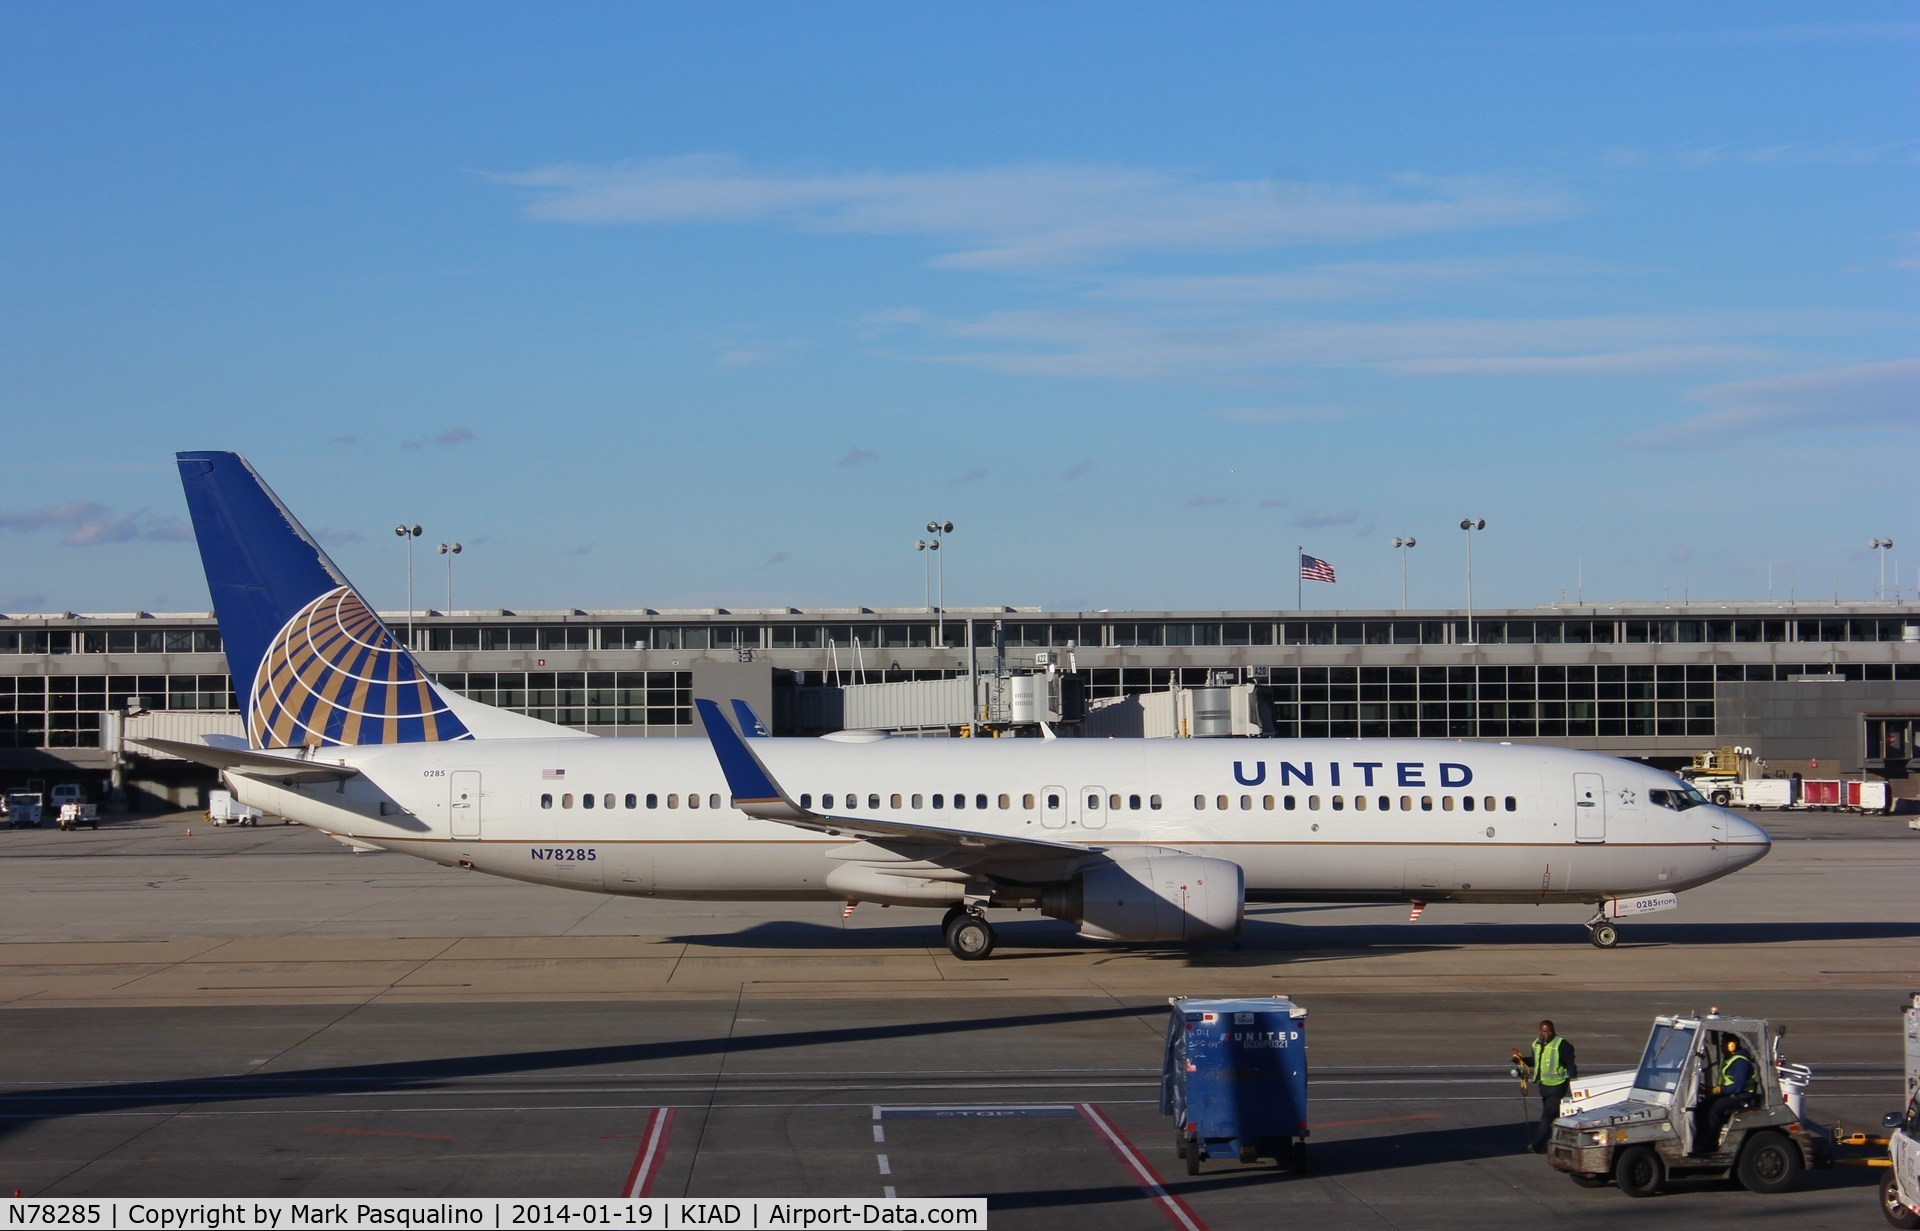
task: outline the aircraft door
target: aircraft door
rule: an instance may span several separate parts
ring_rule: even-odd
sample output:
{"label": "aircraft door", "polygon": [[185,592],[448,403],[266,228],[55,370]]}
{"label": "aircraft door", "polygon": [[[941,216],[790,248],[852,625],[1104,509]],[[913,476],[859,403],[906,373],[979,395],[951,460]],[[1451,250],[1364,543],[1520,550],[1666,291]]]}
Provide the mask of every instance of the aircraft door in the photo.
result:
{"label": "aircraft door", "polygon": [[1575,821],[1575,841],[1582,843],[1605,843],[1607,830],[1606,799],[1603,779],[1599,773],[1574,773]]}
{"label": "aircraft door", "polygon": [[449,775],[450,798],[449,802],[450,834],[454,839],[476,839],[482,837],[481,776],[478,771],[456,770]]}
{"label": "aircraft door", "polygon": [[1040,801],[1041,805],[1040,817],[1043,827],[1050,829],[1064,828],[1067,823],[1067,792],[1063,786],[1047,786],[1042,789]]}
{"label": "aircraft door", "polygon": [[1097,785],[1091,785],[1080,788],[1075,799],[1080,806],[1080,825],[1084,828],[1093,829],[1104,828],[1106,824],[1106,813],[1104,788]]}

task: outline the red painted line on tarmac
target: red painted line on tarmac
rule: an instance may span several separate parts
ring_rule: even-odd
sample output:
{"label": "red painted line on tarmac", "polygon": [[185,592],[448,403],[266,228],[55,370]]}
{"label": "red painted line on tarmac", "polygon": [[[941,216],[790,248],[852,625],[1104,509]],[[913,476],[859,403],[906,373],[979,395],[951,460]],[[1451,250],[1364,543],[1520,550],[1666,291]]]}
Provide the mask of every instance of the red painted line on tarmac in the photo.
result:
{"label": "red painted line on tarmac", "polygon": [[1081,1103],[1075,1107],[1120,1159],[1138,1184],[1149,1196],[1176,1231],[1208,1231],[1207,1227],[1181,1199],[1169,1191],[1156,1171],[1115,1126],[1093,1104]]}
{"label": "red painted line on tarmac", "polygon": [[620,1196],[628,1198],[640,1198],[648,1195],[663,1159],[674,1113],[672,1107],[653,1110],[649,1117],[641,1145]]}

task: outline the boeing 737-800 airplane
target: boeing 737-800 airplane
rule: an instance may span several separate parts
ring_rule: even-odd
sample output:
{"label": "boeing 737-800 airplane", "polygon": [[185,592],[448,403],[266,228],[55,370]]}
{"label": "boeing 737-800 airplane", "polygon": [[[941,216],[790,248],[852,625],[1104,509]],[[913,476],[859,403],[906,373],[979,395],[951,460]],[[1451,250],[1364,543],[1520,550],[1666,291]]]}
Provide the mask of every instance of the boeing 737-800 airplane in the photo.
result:
{"label": "boeing 737-800 airplane", "polygon": [[479,704],[436,686],[242,456],[192,451],[177,458],[236,692],[245,708],[247,740],[149,744],[219,768],[242,801],[308,824],[348,842],[521,880],[597,892],[687,899],[834,900],[945,908],[945,942],[960,959],[985,958],[995,945],[987,908],[1037,909],[1096,939],[1149,944],[1235,935],[1247,901],[1595,903],[1594,943],[1616,944],[1615,917],[1671,907],[1678,891],[1722,877],[1767,853],[1767,834],[1665,772],[1603,755],[1557,748],[1414,740],[916,740],[855,731],[821,738],[770,738],[737,701],[738,731],[715,700],[697,701],[707,739],[599,738]]}

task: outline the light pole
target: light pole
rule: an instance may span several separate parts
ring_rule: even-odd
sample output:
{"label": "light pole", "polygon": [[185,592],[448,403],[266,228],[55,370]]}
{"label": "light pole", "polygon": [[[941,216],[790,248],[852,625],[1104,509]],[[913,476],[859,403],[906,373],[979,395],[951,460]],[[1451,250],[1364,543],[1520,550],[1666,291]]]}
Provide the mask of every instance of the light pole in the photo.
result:
{"label": "light pole", "polygon": [[1876,537],[1870,540],[1870,549],[1876,550],[1879,554],[1880,568],[1879,597],[1884,600],[1886,596],[1885,583],[1885,572],[1886,552],[1894,546],[1894,542],[1891,538],[1881,539]]}
{"label": "light pole", "polygon": [[463,549],[461,544],[456,542],[450,545],[446,543],[439,543],[438,552],[446,557],[447,571],[447,613],[451,614],[453,607],[453,556],[460,554]]}
{"label": "light pole", "polygon": [[[944,554],[939,559],[938,571],[939,577],[936,644],[944,649]],[[928,521],[926,528],[927,533],[935,537],[928,546],[929,550],[938,551],[945,536],[953,532],[954,522]]]}
{"label": "light pole", "polygon": [[1403,591],[1402,602],[1402,610],[1405,611],[1408,607],[1407,572],[1407,550],[1416,546],[1416,539],[1411,536],[1402,537],[1396,536],[1392,541],[1393,548],[1400,549],[1402,557]]}
{"label": "light pole", "polygon": [[[923,555],[924,565],[924,608],[930,615],[933,610],[932,587],[933,555]],[[918,539],[915,544],[917,553],[937,552],[940,546],[939,540]]]}
{"label": "light pole", "polygon": [[1485,519],[1461,519],[1460,527],[1466,534],[1467,554],[1468,628],[1468,644],[1476,644],[1473,616],[1473,592],[1471,546],[1473,532],[1485,530],[1487,524]]}
{"label": "light pole", "polygon": [[407,647],[410,653],[413,647],[413,634],[412,557],[413,541],[422,534],[422,526],[401,524],[395,527],[395,534],[407,540],[407,632]]}

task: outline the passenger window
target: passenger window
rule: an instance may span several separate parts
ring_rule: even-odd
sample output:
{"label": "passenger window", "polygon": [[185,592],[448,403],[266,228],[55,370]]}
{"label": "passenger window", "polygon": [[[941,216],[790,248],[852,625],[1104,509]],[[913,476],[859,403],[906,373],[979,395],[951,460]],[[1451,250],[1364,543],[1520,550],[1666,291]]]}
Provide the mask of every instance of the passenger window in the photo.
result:
{"label": "passenger window", "polygon": [[1510,796],[1505,798],[1505,811],[1510,812],[1517,811],[1517,801],[1515,797]]}
{"label": "passenger window", "polygon": [[1046,798],[1046,805],[1048,809],[1058,809],[1061,805],[1061,797],[1056,794],[1049,794]]}
{"label": "passenger window", "polygon": [[1449,812],[1454,810],[1454,797],[1448,796],[1446,797],[1441,797],[1441,810],[1444,812]]}
{"label": "passenger window", "polygon": [[880,796],[877,794],[869,794],[868,799],[868,808],[871,810],[878,810],[880,806]]}
{"label": "passenger window", "polygon": [[1367,798],[1363,795],[1356,795],[1354,805],[1356,811],[1367,811]]}
{"label": "passenger window", "polygon": [[1496,810],[1496,798],[1488,796],[1484,798],[1483,804],[1484,810],[1491,812]]}
{"label": "passenger window", "polygon": [[1289,811],[1297,810],[1297,797],[1292,795],[1288,795],[1283,798],[1283,804],[1284,810]]}
{"label": "passenger window", "polygon": [[890,807],[895,810],[901,809],[902,805],[902,797],[899,793],[890,794]]}
{"label": "passenger window", "polygon": [[1009,810],[1011,807],[1011,798],[1008,794],[1002,793],[997,797],[997,803],[1000,810]]}
{"label": "passenger window", "polygon": [[1110,809],[1117,810],[1121,809],[1121,796],[1116,793],[1109,796],[1108,805]]}
{"label": "passenger window", "polygon": [[802,793],[800,797],[800,805],[803,810],[812,810],[812,798],[810,793]]}
{"label": "passenger window", "polygon": [[602,806],[607,809],[611,809],[615,807],[615,796],[611,793],[603,795]]}
{"label": "passenger window", "polygon": [[561,807],[564,809],[570,809],[573,805],[573,795],[570,793],[563,793],[561,797]]}
{"label": "passenger window", "polygon": [[1032,810],[1035,806],[1035,797],[1032,793],[1027,793],[1022,795],[1022,807],[1027,810]]}
{"label": "passenger window", "polygon": [[1475,799],[1471,796],[1463,796],[1461,799],[1461,806],[1464,811],[1475,811]]}
{"label": "passenger window", "polygon": [[988,798],[986,794],[982,793],[975,796],[975,807],[984,811],[988,806]]}
{"label": "passenger window", "polygon": [[1400,811],[1412,811],[1412,800],[1410,796],[1402,796],[1400,799]]}
{"label": "passenger window", "polygon": [[1128,797],[1128,808],[1131,810],[1140,810],[1142,805],[1141,797],[1137,794],[1130,794]]}
{"label": "passenger window", "polygon": [[590,793],[587,793],[582,796],[581,804],[584,809],[591,809],[595,807],[596,797]]}
{"label": "passenger window", "polygon": [[1158,794],[1154,794],[1149,797],[1149,806],[1150,810],[1161,810],[1163,805],[1162,797]]}
{"label": "passenger window", "polygon": [[931,805],[934,810],[943,809],[944,794],[936,793],[931,796]]}
{"label": "passenger window", "polygon": [[630,793],[625,795],[624,800],[624,807],[628,810],[633,810],[637,808],[638,800],[636,795]]}
{"label": "passenger window", "polygon": [[708,801],[710,807],[716,809],[720,808],[720,797],[718,793],[710,793]]}
{"label": "passenger window", "polygon": [[955,793],[953,797],[953,807],[957,810],[962,810],[966,808],[967,804],[967,796],[963,793]]}
{"label": "passenger window", "polygon": [[701,805],[701,796],[696,793],[690,793],[687,797],[687,804],[690,809],[698,809]]}
{"label": "passenger window", "polygon": [[[645,798],[645,807],[650,810],[657,809],[659,805],[659,798],[657,793],[648,793]],[[807,806],[803,803],[803,807]]]}
{"label": "passenger window", "polygon": [[1310,811],[1318,811],[1320,808],[1320,798],[1317,794],[1307,796],[1307,809]]}
{"label": "passenger window", "polygon": [[1226,810],[1230,807],[1228,796],[1221,794],[1216,797],[1216,807],[1220,810]]}
{"label": "passenger window", "polygon": [[673,810],[679,808],[679,797],[676,792],[667,794],[667,808]]}
{"label": "passenger window", "polygon": [[1196,795],[1194,798],[1194,808],[1199,811],[1204,811],[1206,806],[1204,795]]}
{"label": "passenger window", "polygon": [[1430,796],[1422,796],[1420,800],[1420,811],[1429,812],[1433,810],[1433,798]]}
{"label": "passenger window", "polygon": [[1344,795],[1336,795],[1331,798],[1332,810],[1337,811],[1344,810],[1345,805]]}
{"label": "passenger window", "polygon": [[1086,809],[1089,811],[1098,811],[1100,807],[1100,797],[1097,795],[1088,795],[1086,798]]}
{"label": "passenger window", "polygon": [[924,807],[924,797],[920,794],[916,793],[911,796],[911,807],[916,810]]}
{"label": "passenger window", "polygon": [[1262,810],[1271,811],[1275,809],[1275,797],[1271,795],[1266,795],[1262,797]]}
{"label": "passenger window", "polygon": [[831,793],[822,794],[822,810],[832,810],[834,807],[835,796]]}
{"label": "passenger window", "polygon": [[543,793],[540,798],[540,806],[544,809],[551,809],[553,806],[553,795],[550,793]]}

